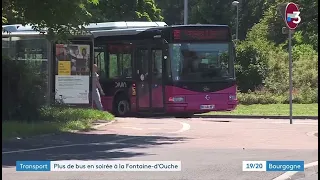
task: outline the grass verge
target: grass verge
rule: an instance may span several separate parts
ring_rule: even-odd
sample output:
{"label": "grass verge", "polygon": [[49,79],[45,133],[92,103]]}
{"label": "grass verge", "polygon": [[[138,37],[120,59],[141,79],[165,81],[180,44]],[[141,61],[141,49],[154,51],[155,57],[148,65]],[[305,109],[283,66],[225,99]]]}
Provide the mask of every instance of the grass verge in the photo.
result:
{"label": "grass verge", "polygon": [[113,115],[107,112],[104,112],[92,109],[68,108],[64,108],[51,107],[47,108],[40,109],[40,117],[32,122],[16,121],[2,121],[2,139],[6,139],[14,137],[25,137],[44,134],[62,132],[66,132],[76,130],[86,130],[91,128],[93,121],[97,120],[101,120],[110,121],[114,119]]}
{"label": "grass verge", "polygon": [[[255,104],[253,105],[238,105],[236,109],[234,111],[226,112],[213,112],[205,113],[204,115],[246,115],[267,116],[288,116],[289,114],[289,104]],[[293,116],[318,116],[318,104],[293,104]]]}

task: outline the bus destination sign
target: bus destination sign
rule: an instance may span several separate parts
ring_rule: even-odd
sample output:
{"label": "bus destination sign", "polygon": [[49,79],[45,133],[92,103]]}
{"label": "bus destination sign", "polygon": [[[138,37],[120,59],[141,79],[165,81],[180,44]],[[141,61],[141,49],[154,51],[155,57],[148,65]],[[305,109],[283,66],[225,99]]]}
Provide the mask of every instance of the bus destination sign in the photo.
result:
{"label": "bus destination sign", "polygon": [[223,41],[227,41],[230,39],[228,29],[174,29],[173,32],[173,40],[178,41],[188,41],[193,40],[197,41],[198,40],[202,40]]}

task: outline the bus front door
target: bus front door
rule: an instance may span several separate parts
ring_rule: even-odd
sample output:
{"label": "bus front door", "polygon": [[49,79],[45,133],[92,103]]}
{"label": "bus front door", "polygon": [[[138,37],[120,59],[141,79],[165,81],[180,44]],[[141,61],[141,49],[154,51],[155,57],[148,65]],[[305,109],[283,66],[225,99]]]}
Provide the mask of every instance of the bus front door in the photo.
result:
{"label": "bus front door", "polygon": [[137,112],[164,113],[164,94],[163,77],[162,68],[163,70],[162,56],[163,56],[161,48],[146,47],[146,48],[141,47],[136,49],[136,58],[135,58],[137,74],[137,82],[136,86],[137,92]]}

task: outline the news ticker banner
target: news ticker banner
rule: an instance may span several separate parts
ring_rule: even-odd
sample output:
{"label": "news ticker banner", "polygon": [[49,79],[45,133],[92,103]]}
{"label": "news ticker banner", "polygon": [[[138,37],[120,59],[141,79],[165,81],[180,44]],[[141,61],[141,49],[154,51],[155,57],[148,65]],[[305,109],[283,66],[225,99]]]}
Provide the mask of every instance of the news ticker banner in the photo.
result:
{"label": "news ticker banner", "polygon": [[181,161],[16,161],[16,171],[181,171]]}
{"label": "news ticker banner", "polygon": [[[16,171],[79,171],[181,171],[181,161],[16,161]],[[242,170],[245,171],[304,171],[304,161],[242,161]]]}
{"label": "news ticker banner", "polygon": [[242,166],[242,170],[245,171],[304,171],[304,161],[243,161]]}

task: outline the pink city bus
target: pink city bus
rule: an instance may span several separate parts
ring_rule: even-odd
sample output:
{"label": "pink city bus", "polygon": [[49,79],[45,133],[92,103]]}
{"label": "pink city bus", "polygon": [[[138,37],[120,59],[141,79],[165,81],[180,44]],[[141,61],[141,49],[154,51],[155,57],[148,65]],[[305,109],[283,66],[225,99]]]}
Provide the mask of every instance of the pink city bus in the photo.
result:
{"label": "pink city bus", "polygon": [[99,32],[95,31],[94,46],[94,51],[95,61],[99,68],[100,82],[105,93],[102,99],[104,110],[112,112],[117,116],[126,116],[134,114],[157,114],[172,115],[178,117],[189,117],[195,114],[213,111],[228,111],[233,110],[237,106],[236,87],[236,82],[234,66],[235,58],[235,48],[232,39],[230,27],[226,25],[180,25],[170,26],[164,25],[156,27],[130,28],[116,30],[112,29]]}

